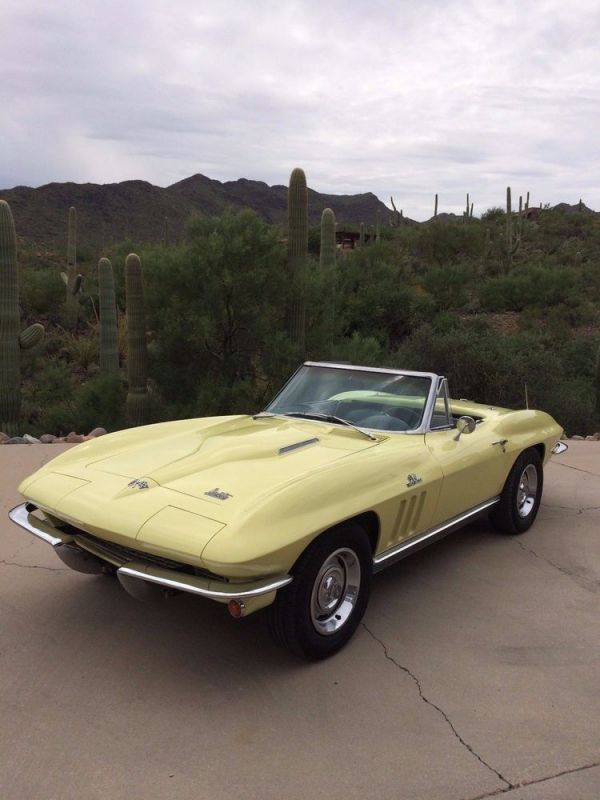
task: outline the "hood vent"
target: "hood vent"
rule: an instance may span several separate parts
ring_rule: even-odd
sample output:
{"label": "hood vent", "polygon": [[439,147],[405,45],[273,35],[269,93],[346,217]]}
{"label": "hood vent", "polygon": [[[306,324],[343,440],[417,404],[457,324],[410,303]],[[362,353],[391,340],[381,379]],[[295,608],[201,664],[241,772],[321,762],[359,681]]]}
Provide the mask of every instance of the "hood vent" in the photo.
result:
{"label": "hood vent", "polygon": [[316,443],[319,441],[318,437],[315,437],[305,440],[292,444],[283,447],[278,450],[278,454],[282,455]]}

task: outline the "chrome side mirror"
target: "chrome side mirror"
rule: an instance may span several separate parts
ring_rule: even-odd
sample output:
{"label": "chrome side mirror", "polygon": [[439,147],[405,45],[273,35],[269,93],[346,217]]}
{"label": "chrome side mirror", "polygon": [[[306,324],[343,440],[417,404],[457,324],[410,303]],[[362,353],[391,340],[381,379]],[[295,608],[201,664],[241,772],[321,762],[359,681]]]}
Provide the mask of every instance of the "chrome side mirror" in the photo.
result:
{"label": "chrome side mirror", "polygon": [[475,431],[476,427],[476,422],[472,417],[468,416],[461,416],[458,420],[456,425],[457,431],[454,441],[459,441],[461,434],[469,434]]}

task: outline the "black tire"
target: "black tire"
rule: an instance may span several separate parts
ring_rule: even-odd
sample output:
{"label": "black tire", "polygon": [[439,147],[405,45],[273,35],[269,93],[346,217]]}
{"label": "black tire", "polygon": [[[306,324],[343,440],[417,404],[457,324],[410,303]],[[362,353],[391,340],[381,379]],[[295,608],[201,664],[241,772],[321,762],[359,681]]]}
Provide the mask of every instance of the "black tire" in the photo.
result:
{"label": "black tire", "polygon": [[268,609],[269,630],[276,643],[308,660],[318,660],[331,656],[342,648],[353,635],[363,616],[369,599],[372,570],[372,553],[369,540],[363,528],[355,523],[346,523],[324,534],[309,545],[291,570],[295,580],[278,592],[275,602]]}
{"label": "black tire", "polygon": [[518,535],[528,530],[534,522],[538,512],[541,500],[543,488],[543,469],[542,458],[536,449],[532,448],[520,454],[508,475],[499,503],[494,506],[490,514],[490,520],[497,531],[511,535]]}

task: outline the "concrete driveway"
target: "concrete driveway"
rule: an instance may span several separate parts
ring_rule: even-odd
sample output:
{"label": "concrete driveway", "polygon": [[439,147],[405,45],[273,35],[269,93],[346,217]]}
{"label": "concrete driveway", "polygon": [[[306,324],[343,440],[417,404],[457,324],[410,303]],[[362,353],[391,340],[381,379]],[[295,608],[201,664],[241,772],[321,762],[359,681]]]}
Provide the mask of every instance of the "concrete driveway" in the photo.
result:
{"label": "concrete driveway", "polygon": [[15,489],[20,479],[65,447],[60,445],[0,446],[0,799],[5,800],[164,800],[296,799],[467,800],[503,795],[514,800],[597,800],[600,795],[600,443],[570,442],[570,451],[547,466],[544,503],[534,529],[518,539],[495,534],[483,522],[472,525],[377,576],[364,623],[348,647],[327,662],[306,665],[271,644],[262,613],[236,623],[221,606],[182,595],[158,605],[141,605],[123,592],[115,579],[82,575],[66,569],[49,547],[10,524],[5,513],[20,500]]}

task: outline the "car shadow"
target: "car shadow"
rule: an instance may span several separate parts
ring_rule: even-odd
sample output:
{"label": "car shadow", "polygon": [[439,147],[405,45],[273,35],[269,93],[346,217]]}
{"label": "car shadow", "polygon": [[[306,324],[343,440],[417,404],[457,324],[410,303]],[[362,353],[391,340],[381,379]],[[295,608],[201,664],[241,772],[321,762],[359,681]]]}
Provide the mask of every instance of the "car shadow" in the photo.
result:
{"label": "car shadow", "polygon": [[[185,593],[158,602],[142,603],[129,596],[115,578],[66,572],[64,581],[53,585],[51,606],[47,587],[30,585],[27,614],[43,629],[52,630],[59,620],[58,645],[69,654],[69,667],[75,674],[88,672],[92,662],[96,673],[110,672],[109,679],[125,686],[142,676],[146,684],[160,686],[164,692],[166,682],[181,688],[195,686],[200,678],[222,688],[272,679],[320,667],[318,662],[309,664],[276,646],[269,637],[266,612],[262,611],[241,620],[230,618],[224,605],[201,600]],[[380,609],[404,596],[421,593],[440,583],[452,564],[493,543],[493,534],[481,523],[474,523],[391,567],[374,577],[371,601],[364,622],[376,621]],[[352,657],[352,643],[328,662]]]}

